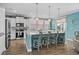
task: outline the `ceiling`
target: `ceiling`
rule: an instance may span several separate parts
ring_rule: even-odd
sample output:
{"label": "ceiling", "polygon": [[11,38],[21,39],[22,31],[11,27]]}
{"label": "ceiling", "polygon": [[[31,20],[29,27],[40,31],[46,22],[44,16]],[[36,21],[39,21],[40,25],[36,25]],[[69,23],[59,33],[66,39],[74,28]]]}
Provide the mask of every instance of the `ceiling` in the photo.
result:
{"label": "ceiling", "polygon": [[[79,10],[79,6],[78,8],[79,4],[79,3],[39,3],[38,6],[38,16],[41,17],[48,18],[49,16],[49,10],[48,6],[51,5],[50,12],[50,17],[58,17],[58,8],[60,8],[60,14],[61,16],[65,14],[70,13],[73,11],[75,11]],[[35,17],[36,13],[36,7],[35,3],[0,3],[0,7],[1,7],[5,8],[7,13],[11,13],[22,14],[33,17]]]}

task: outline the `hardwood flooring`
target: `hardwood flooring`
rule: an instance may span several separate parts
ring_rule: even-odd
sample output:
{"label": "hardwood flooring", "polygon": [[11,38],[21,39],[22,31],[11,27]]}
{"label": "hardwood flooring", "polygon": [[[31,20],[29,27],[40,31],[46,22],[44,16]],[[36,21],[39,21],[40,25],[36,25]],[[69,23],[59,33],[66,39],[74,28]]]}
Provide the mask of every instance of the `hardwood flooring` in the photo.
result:
{"label": "hardwood flooring", "polygon": [[49,48],[44,47],[41,49],[40,50],[38,53],[37,49],[33,49],[33,52],[29,53],[27,53],[26,47],[24,41],[25,40],[14,40],[12,41],[11,42],[11,46],[5,51],[4,51],[2,55],[78,55],[78,52],[75,51],[72,45],[73,45],[72,42],[68,42],[70,41],[66,42],[66,45],[64,46],[60,45],[56,47],[58,48],[56,48],[53,46]]}

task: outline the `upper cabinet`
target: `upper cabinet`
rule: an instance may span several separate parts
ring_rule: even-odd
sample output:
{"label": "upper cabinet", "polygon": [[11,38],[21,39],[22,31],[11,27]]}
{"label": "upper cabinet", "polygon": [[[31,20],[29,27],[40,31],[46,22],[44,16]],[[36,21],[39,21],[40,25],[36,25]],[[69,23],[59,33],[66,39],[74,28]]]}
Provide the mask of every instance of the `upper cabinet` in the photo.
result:
{"label": "upper cabinet", "polygon": [[3,20],[5,20],[5,9],[1,8],[0,9],[0,21]]}
{"label": "upper cabinet", "polygon": [[16,23],[24,23],[24,17],[16,17]]}
{"label": "upper cabinet", "polygon": [[16,23],[16,18],[11,18],[10,23],[11,21],[11,27],[15,27],[16,26],[15,21]]}

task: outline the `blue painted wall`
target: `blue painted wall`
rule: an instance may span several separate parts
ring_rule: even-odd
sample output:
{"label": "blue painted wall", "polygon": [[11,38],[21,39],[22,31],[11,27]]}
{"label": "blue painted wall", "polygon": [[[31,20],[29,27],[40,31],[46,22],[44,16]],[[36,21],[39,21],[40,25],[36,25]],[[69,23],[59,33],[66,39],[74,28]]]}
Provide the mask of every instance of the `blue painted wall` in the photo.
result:
{"label": "blue painted wall", "polygon": [[68,14],[66,20],[67,18],[67,29],[66,34],[66,38],[72,40],[74,37],[75,39],[74,33],[75,31],[79,31],[79,12],[75,12],[77,13],[73,13],[69,15]]}
{"label": "blue painted wall", "polygon": [[[75,12],[77,13],[73,13],[66,16],[67,24],[66,35],[66,39],[73,40],[71,39],[75,38],[75,34],[74,36],[75,31],[79,31],[79,12]],[[57,29],[56,20],[54,18],[50,23],[50,29],[53,29],[51,30],[56,29]]]}

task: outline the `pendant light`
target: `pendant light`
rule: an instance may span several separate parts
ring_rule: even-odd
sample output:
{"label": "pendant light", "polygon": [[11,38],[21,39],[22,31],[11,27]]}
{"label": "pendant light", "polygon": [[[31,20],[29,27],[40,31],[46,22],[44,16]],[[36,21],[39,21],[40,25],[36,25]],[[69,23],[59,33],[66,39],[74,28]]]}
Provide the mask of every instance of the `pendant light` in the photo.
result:
{"label": "pendant light", "polygon": [[49,24],[51,20],[50,17],[50,10],[51,6],[50,5],[48,6],[49,10],[49,19],[48,17]]}
{"label": "pendant light", "polygon": [[[59,21],[60,13],[60,8],[58,8],[58,19]],[[59,26],[58,24],[57,26],[57,32],[59,32],[60,31]]]}
{"label": "pendant light", "polygon": [[53,13],[54,9],[54,5],[52,5],[52,16],[54,20],[54,11]]}
{"label": "pendant light", "polygon": [[60,17],[60,8],[58,8],[58,17]]}
{"label": "pendant light", "polygon": [[38,23],[39,18],[38,17],[38,3],[35,3],[36,7],[36,14],[35,18],[36,24],[36,29],[39,30],[38,27],[39,24]]}
{"label": "pendant light", "polygon": [[48,20],[49,24],[49,30],[51,30],[51,26],[50,22],[51,22],[50,14],[50,10],[51,6],[50,5],[48,6],[49,10],[49,16]]}
{"label": "pendant light", "polygon": [[39,20],[38,15],[38,3],[34,3],[36,4],[36,15],[35,19],[38,20]]}

